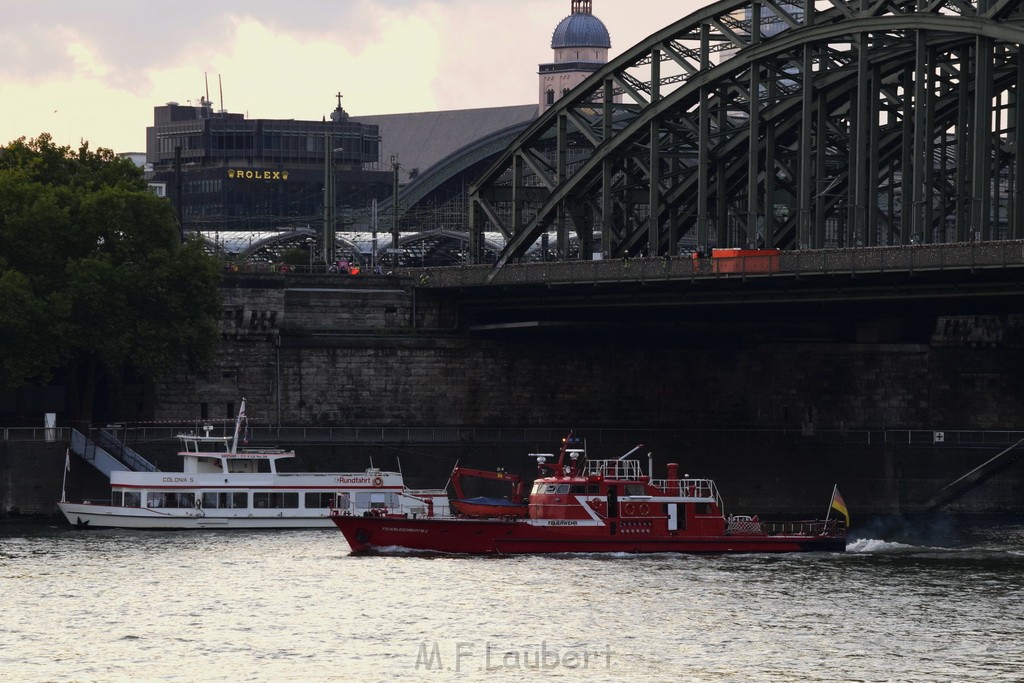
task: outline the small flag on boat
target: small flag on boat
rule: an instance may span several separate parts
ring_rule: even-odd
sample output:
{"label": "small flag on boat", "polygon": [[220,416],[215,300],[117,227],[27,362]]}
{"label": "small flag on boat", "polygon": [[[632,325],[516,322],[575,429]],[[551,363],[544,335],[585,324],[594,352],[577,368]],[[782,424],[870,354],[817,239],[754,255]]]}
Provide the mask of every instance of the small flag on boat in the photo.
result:
{"label": "small flag on boat", "polygon": [[836,485],[833,494],[830,506],[830,509],[835,509],[844,516],[847,528],[849,527],[850,519],[847,506]]}

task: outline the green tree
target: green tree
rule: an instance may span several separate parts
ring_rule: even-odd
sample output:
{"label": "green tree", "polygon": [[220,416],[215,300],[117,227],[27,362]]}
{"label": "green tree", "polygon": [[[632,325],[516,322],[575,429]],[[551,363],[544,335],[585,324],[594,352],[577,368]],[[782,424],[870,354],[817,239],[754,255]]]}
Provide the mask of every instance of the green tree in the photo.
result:
{"label": "green tree", "polygon": [[77,152],[54,145],[48,134],[33,140],[19,139],[0,149],[0,331],[0,389],[61,379],[68,385],[73,418],[89,420],[100,381],[114,391],[129,377],[152,381],[185,360],[196,370],[209,364],[217,341],[219,267],[196,240],[181,244],[172,206],[148,190],[141,172],[132,162],[101,148],[93,152],[85,142]]}

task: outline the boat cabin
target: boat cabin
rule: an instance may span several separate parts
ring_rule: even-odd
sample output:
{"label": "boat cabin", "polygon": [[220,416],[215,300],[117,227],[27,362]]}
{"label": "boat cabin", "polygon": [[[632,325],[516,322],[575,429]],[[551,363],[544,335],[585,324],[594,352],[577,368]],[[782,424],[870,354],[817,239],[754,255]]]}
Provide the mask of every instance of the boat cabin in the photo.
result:
{"label": "boat cabin", "polygon": [[237,437],[211,436],[209,432],[212,428],[207,425],[205,435],[187,434],[178,434],[182,449],[177,454],[183,458],[182,473],[199,474],[277,474],[277,459],[295,457],[295,452],[276,449],[249,450],[237,448]]}
{"label": "boat cabin", "polygon": [[551,454],[530,454],[537,459],[541,477],[535,480],[529,498],[529,519],[606,524],[624,533],[643,530],[653,517],[666,518],[669,532],[685,531],[697,534],[720,534],[724,532],[726,523],[718,490],[713,480],[704,478],[680,477],[678,464],[669,463],[667,479],[656,480],[643,473],[640,460],[628,459],[640,446],[618,459],[588,460],[584,449],[566,446],[553,464],[547,461],[556,457]]}

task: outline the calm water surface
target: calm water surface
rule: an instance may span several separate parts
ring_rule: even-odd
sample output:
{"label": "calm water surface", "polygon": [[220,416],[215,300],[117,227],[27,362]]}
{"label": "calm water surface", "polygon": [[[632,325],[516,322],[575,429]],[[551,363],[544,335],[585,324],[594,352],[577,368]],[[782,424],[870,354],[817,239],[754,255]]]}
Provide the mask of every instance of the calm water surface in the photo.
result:
{"label": "calm water surface", "polygon": [[902,540],[891,530],[851,542],[847,553],[774,556],[567,556],[488,559],[405,555],[350,558],[345,540],[336,531],[216,532],[77,531],[61,525],[0,525],[0,681],[496,681],[519,680],[671,681],[1024,681],[1024,524],[1003,522],[942,530],[941,538]]}

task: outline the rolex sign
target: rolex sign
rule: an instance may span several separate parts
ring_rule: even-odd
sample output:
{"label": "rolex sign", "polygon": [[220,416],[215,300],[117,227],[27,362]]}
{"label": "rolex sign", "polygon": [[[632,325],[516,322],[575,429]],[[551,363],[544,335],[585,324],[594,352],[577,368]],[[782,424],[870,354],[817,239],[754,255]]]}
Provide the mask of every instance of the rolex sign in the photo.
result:
{"label": "rolex sign", "polygon": [[239,169],[228,169],[227,173],[229,179],[238,180],[258,180],[287,181],[289,176],[289,171],[282,171]]}

